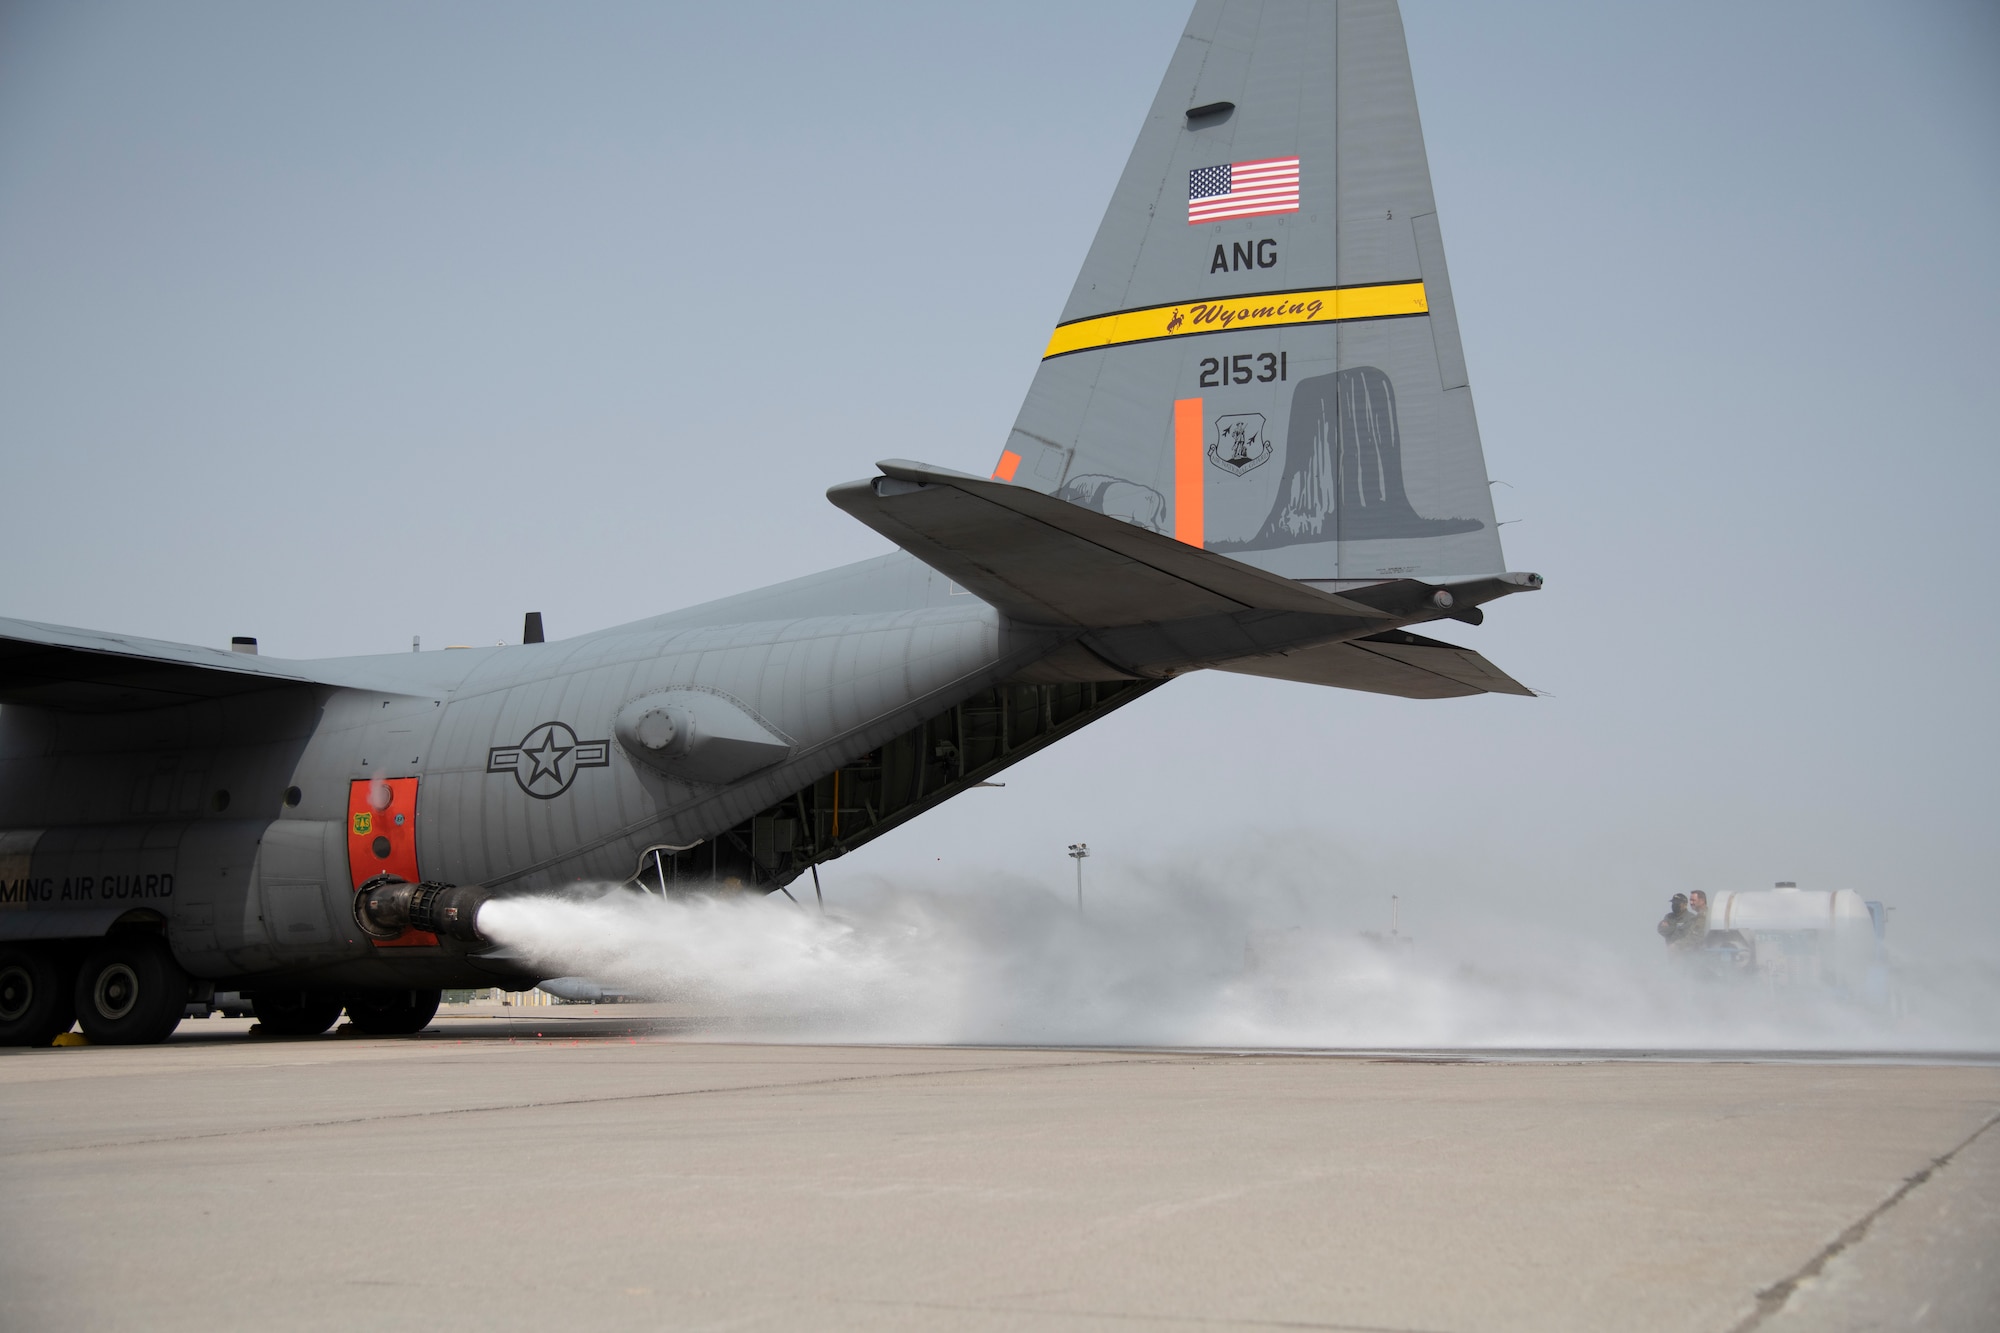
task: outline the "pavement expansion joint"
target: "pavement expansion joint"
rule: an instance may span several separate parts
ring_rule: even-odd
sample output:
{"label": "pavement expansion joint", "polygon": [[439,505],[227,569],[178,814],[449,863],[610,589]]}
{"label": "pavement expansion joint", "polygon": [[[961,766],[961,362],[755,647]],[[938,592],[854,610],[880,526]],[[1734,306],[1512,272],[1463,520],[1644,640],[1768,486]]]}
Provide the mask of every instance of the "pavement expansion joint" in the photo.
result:
{"label": "pavement expansion joint", "polygon": [[1756,1294],[1756,1308],[1728,1333],[1749,1333],[1782,1310],[1792,1295],[1803,1284],[1818,1276],[1833,1259],[1862,1240],[1873,1225],[2000,1122],[2000,1114],[1994,1114],[1952,1148],[1903,1181],[1900,1186],[1837,1236],[1796,1272]]}

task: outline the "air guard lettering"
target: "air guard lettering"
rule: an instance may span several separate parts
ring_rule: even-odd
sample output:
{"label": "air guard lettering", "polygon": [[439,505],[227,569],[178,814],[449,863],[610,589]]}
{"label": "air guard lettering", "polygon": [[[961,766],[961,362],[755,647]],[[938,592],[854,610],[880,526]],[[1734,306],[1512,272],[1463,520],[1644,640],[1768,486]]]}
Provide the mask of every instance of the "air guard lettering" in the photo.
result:
{"label": "air guard lettering", "polygon": [[1241,271],[1256,268],[1271,268],[1277,266],[1278,244],[1276,238],[1266,237],[1254,241],[1233,242],[1226,246],[1220,243],[1215,246],[1209,273]]}
{"label": "air guard lettering", "polygon": [[55,895],[54,881],[49,878],[39,879],[22,878],[0,882],[0,908],[20,907],[33,902],[44,902],[53,900]]}
{"label": "air guard lettering", "polygon": [[103,876],[99,882],[100,896],[103,900],[120,899],[148,899],[171,897],[173,890],[173,875],[169,873],[136,874]]}

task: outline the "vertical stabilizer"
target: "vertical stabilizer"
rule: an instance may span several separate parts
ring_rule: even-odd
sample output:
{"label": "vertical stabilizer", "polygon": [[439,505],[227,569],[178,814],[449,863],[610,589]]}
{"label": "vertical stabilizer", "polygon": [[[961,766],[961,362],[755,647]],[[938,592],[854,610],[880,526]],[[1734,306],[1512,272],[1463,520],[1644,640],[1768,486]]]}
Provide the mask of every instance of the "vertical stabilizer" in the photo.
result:
{"label": "vertical stabilizer", "polygon": [[993,474],[1295,579],[1336,580],[1493,574],[1504,569],[1446,270],[1400,15],[1393,0],[1199,0]]}

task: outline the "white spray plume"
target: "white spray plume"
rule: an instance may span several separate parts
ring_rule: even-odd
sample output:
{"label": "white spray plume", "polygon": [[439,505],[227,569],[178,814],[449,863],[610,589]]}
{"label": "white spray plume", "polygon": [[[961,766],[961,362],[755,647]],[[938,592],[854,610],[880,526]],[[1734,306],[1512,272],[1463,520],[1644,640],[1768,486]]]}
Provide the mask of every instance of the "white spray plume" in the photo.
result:
{"label": "white spray plume", "polygon": [[1866,1005],[1818,991],[1776,992],[1750,984],[1703,983],[1662,956],[1647,915],[1635,918],[1629,947],[1611,947],[1499,915],[1410,950],[1328,922],[1298,895],[1233,878],[1226,889],[1184,867],[1138,875],[1098,893],[1080,918],[1070,897],[1023,880],[992,877],[973,890],[923,891],[880,881],[845,885],[841,905],[824,913],[781,897],[652,897],[616,891],[596,900],[500,899],[482,909],[480,928],[550,970],[672,1000],[724,1031],[811,1040],[1203,1046],[1224,1048],[1906,1050],[2000,1049],[2000,986],[1989,968],[1940,986],[1936,970],[1905,969],[1894,1005]]}

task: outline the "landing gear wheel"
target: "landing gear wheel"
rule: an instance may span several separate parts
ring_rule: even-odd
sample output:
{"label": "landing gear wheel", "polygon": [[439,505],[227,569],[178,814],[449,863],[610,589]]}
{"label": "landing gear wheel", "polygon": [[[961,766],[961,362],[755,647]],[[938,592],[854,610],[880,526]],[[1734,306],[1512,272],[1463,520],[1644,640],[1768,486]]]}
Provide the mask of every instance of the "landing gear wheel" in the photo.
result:
{"label": "landing gear wheel", "polygon": [[254,992],[248,996],[263,1034],[281,1036],[317,1036],[327,1031],[339,1018],[344,1003],[338,995],[288,990]]}
{"label": "landing gear wheel", "polygon": [[21,945],[0,945],[0,1046],[50,1046],[56,1036],[69,1030],[76,1018],[73,978],[57,957],[47,950]]}
{"label": "landing gear wheel", "polygon": [[76,979],[74,994],[78,1022],[92,1043],[108,1045],[148,1044],[166,1040],[184,1016],[192,986],[163,940],[151,935],[113,936],[86,956]]}
{"label": "landing gear wheel", "polygon": [[348,1017],[357,1030],[372,1035],[409,1035],[421,1031],[434,1017],[441,1001],[441,990],[397,990],[359,993],[350,996],[346,1006]]}

